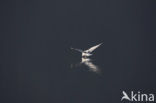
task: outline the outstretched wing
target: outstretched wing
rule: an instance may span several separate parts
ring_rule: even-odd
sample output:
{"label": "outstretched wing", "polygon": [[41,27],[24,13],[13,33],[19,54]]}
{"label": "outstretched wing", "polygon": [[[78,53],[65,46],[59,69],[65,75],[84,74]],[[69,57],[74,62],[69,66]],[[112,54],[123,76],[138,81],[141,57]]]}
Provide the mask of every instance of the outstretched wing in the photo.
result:
{"label": "outstretched wing", "polygon": [[83,52],[83,50],[79,49],[71,48],[71,49],[81,52]]}
{"label": "outstretched wing", "polygon": [[93,51],[101,45],[103,43],[101,43],[97,45],[92,47],[87,50],[84,51],[86,52],[92,52]]}

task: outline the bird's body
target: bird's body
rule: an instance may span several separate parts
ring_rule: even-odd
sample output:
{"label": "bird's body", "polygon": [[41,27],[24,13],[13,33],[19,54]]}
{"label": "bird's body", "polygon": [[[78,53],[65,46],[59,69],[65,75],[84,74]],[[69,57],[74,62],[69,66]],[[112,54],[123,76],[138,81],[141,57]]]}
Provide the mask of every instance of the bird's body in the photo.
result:
{"label": "bird's body", "polygon": [[91,56],[93,54],[82,52],[82,57],[85,57],[83,58]]}
{"label": "bird's body", "polygon": [[91,52],[92,52],[102,44],[102,43],[99,44],[88,49],[83,51],[84,50],[78,49],[70,48],[73,49],[82,53],[82,57],[85,58],[86,58],[92,55]]}

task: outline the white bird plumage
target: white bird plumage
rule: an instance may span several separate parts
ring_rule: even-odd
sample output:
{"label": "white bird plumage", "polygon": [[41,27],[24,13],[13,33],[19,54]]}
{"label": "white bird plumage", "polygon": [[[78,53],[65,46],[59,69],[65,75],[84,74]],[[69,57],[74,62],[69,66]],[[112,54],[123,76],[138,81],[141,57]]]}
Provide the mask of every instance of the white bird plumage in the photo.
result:
{"label": "white bird plumage", "polygon": [[92,52],[102,44],[102,43],[99,44],[94,46],[86,50],[84,50],[72,48],[70,49],[73,49],[82,53],[82,57],[88,57],[92,55],[91,52]]}

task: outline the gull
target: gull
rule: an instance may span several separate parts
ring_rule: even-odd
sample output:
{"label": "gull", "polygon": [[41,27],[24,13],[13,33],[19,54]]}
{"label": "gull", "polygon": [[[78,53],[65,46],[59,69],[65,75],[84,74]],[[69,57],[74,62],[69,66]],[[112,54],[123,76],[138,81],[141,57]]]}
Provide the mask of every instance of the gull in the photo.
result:
{"label": "gull", "polygon": [[123,93],[123,98],[122,96],[121,101],[124,99],[126,99],[130,101],[130,99],[125,91],[121,92]]}
{"label": "gull", "polygon": [[88,56],[92,56],[91,52],[92,52],[102,44],[102,43],[99,44],[94,46],[86,50],[84,50],[72,48],[70,49],[73,49],[82,53],[82,57],[85,58],[90,57]]}

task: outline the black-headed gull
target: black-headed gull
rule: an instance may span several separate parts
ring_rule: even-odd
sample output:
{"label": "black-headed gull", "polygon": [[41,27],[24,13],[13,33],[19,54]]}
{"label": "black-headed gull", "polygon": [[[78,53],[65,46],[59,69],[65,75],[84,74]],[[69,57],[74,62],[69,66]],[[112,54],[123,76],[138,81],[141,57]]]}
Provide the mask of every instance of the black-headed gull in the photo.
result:
{"label": "black-headed gull", "polygon": [[102,44],[102,43],[99,44],[90,48],[86,50],[84,50],[72,48],[70,49],[73,49],[82,53],[82,57],[84,58],[88,57],[92,55],[91,52],[92,52]]}

